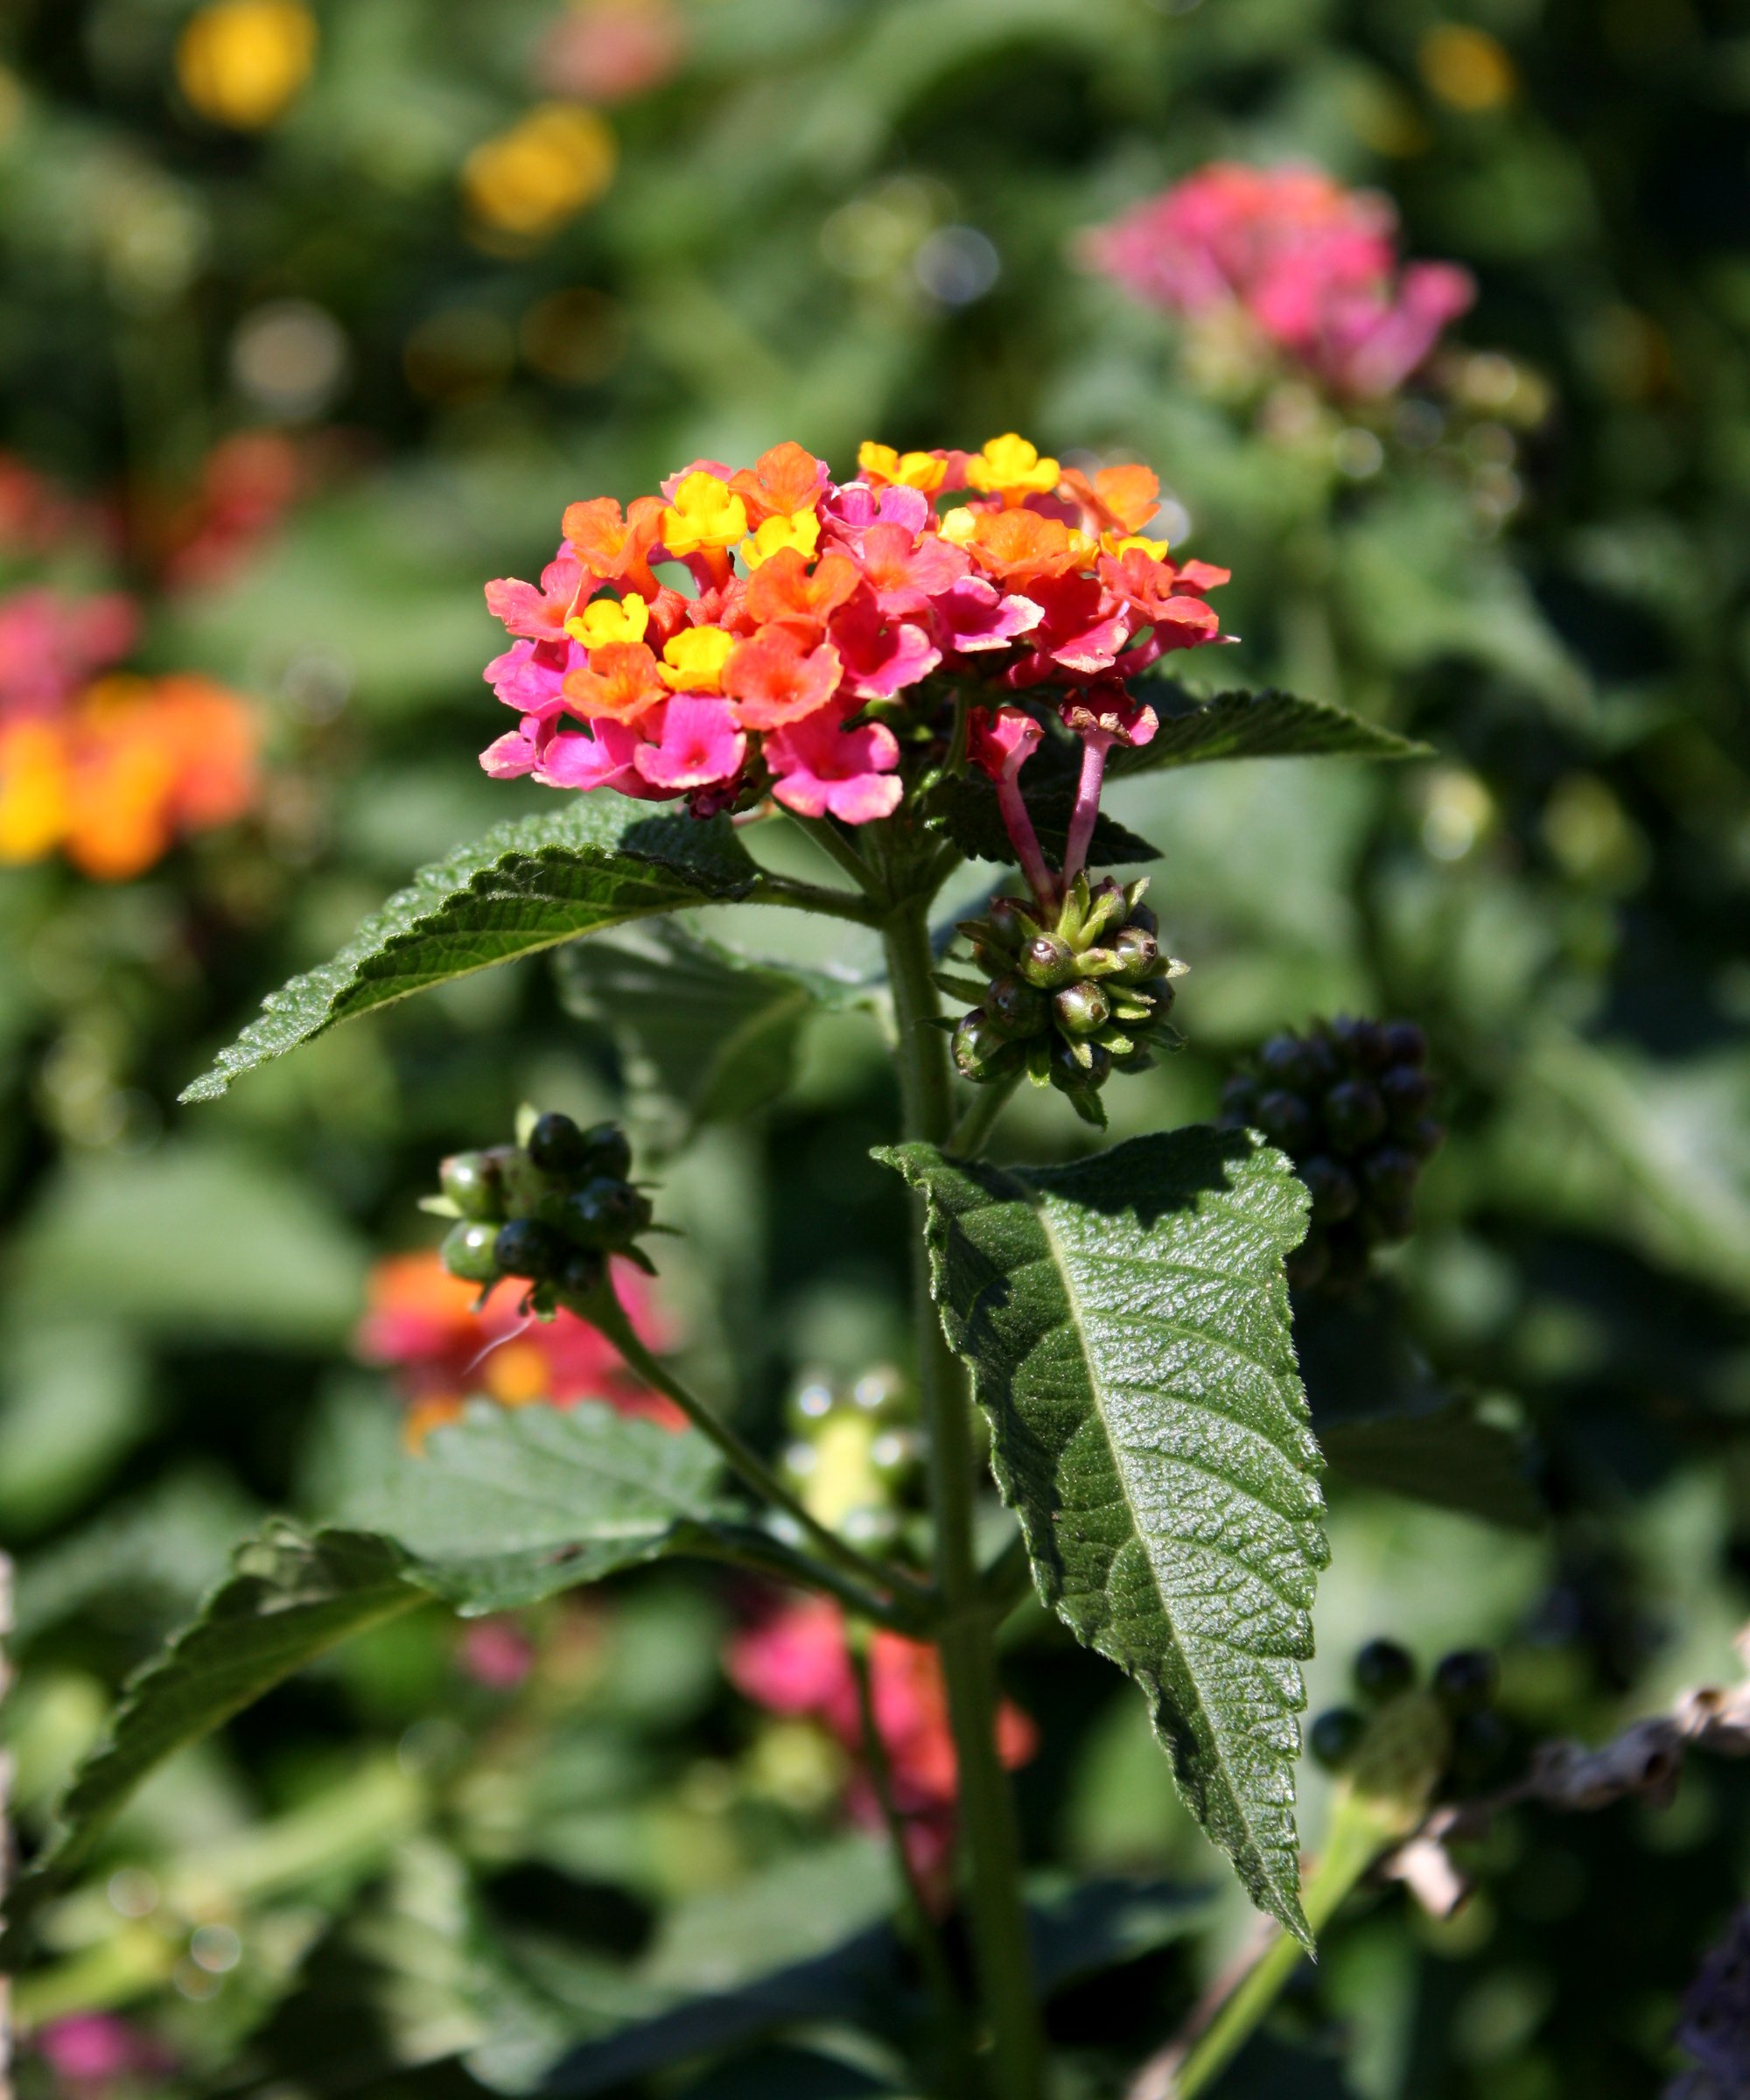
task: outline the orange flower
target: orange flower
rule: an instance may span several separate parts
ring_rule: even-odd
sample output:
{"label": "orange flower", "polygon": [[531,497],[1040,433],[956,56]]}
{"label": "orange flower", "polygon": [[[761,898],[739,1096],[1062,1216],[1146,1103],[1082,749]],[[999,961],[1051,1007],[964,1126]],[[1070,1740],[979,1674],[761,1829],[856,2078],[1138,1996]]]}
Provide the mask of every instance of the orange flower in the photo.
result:
{"label": "orange flower", "polygon": [[810,651],[794,632],[776,624],[738,645],[724,668],[723,690],[736,704],[736,718],[743,729],[768,730],[802,720],[829,704],[837,690],[842,675],[841,656],[830,642],[823,641]]}
{"label": "orange flower", "polygon": [[570,503],[564,514],[561,529],[586,570],[600,582],[625,583],[647,596],[654,596],[659,587],[649,566],[649,554],[658,538],[665,507],[656,497],[634,498],[623,514],[618,500],[607,496]]}
{"label": "orange flower", "polygon": [[564,680],[564,700],[573,711],[587,719],[605,718],[623,723],[635,722],[668,695],[654,654],[643,643],[609,643],[591,652],[587,666],[570,672]]}
{"label": "orange flower", "polygon": [[1136,536],[1155,516],[1159,508],[1159,482],[1155,472],[1143,465],[1122,465],[1098,469],[1091,480],[1076,468],[1065,468],[1061,477],[1061,487],[1082,508],[1085,522],[1090,530]]}
{"label": "orange flower", "polygon": [[986,574],[1002,581],[1065,575],[1085,565],[1095,545],[1087,536],[1054,519],[1025,508],[993,511],[976,505],[949,512],[942,523],[942,537],[963,548]]}
{"label": "orange flower", "polygon": [[727,486],[743,501],[750,522],[756,528],[768,518],[814,511],[828,482],[828,466],[794,441],[785,441],[761,454],[752,469],[741,469],[732,475]]}
{"label": "orange flower", "polygon": [[855,594],[861,579],[857,565],[843,553],[827,553],[811,573],[799,550],[784,548],[760,564],[747,581],[745,602],[746,615],[761,626],[778,620],[818,629]]}

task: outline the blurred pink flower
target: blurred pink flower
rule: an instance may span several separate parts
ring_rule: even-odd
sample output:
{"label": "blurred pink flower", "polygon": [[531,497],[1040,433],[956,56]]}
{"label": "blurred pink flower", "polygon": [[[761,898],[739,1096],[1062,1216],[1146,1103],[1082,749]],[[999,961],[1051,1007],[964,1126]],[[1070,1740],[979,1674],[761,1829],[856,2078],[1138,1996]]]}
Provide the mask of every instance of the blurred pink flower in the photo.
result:
{"label": "blurred pink flower", "polygon": [[1473,304],[1475,286],[1467,272],[1450,263],[1398,264],[1396,209],[1376,192],[1348,189],[1319,170],[1300,165],[1265,171],[1224,162],[1212,164],[1088,236],[1085,251],[1095,267],[1116,279],[1137,297],[1191,320],[1239,312],[1264,341],[1299,365],[1336,396],[1370,397],[1392,392],[1425,360],[1444,328]]}

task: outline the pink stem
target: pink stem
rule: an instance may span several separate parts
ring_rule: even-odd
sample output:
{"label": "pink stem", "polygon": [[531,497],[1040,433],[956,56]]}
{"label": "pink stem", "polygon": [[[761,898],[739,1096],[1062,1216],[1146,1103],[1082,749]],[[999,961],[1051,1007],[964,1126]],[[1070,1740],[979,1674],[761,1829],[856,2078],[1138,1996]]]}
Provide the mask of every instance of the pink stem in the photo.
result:
{"label": "pink stem", "polygon": [[1016,772],[1005,772],[997,784],[999,808],[1021,870],[1041,908],[1048,908],[1055,902],[1055,885],[1041,849],[1018,782]]}
{"label": "pink stem", "polygon": [[1113,738],[1098,730],[1084,732],[1083,757],[1074,807],[1068,829],[1062,879],[1066,891],[1083,870],[1096,821],[1107,752]]}

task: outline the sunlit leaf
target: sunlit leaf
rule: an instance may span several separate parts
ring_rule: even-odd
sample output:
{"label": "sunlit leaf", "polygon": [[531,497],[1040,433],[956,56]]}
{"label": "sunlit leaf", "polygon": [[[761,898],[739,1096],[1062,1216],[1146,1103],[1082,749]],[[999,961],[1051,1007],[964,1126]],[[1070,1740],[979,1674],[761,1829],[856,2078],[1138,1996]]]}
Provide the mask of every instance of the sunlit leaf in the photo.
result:
{"label": "sunlit leaf", "polygon": [[424,871],[367,921],[331,962],[287,984],[264,1001],[262,1014],[181,1096],[186,1102],[215,1098],[242,1074],[324,1032],[337,1023],[430,987],[606,928],[704,901],[744,900],[758,888],[760,873],[725,821],[651,816],[648,806],[601,791],[560,801],[550,814],[510,821]]}
{"label": "sunlit leaf", "polygon": [[1082,1639],[1141,1683],[1187,1804],[1231,1858],[1255,1900],[1302,1936],[1292,1775],[1316,1573],[1325,1558],[1316,1449],[1296,1368],[1282,1258],[1303,1236],[1307,1197],[1284,1158],[1249,1135],[1196,1127],[1134,1141],[1069,1167],[1007,1170],[950,1159],[916,1143],[884,1154],[927,1194],[933,1288],[950,1343],[972,1368],[975,1393],[990,1422],[998,1485],[1020,1517],[1040,1592]]}

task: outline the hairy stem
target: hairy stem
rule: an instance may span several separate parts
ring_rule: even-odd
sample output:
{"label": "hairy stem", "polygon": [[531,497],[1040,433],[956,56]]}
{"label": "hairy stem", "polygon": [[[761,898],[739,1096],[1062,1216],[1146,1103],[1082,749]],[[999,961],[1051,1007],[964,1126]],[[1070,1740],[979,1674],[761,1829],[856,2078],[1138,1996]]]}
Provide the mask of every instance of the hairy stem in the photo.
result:
{"label": "hairy stem", "polygon": [[910,1858],[905,1821],[894,1795],[892,1770],[876,1708],[872,1669],[866,1642],[854,1636],[850,1648],[868,1774],[893,1856],[896,1876],[902,1891],[906,1932],[922,1972],[942,2040],[947,2093],[957,2096],[970,2091],[974,2075],[963,2010],[942,1941]]}
{"label": "hairy stem", "polygon": [[878,896],[881,883],[876,872],[830,817],[810,818],[792,815],[792,821],[845,872],[866,896]]}
{"label": "hairy stem", "polygon": [[1018,1084],[1023,1071],[1019,1068],[1003,1077],[979,1086],[970,1104],[955,1124],[943,1149],[949,1154],[964,1158],[978,1155]]}
{"label": "hairy stem", "polygon": [[795,908],[875,927],[880,923],[880,906],[864,896],[777,875],[766,874],[744,901]]}
{"label": "hairy stem", "polygon": [[1096,731],[1084,736],[1082,760],[1075,801],[1068,835],[1063,868],[1063,884],[1066,892],[1085,866],[1097,817],[1110,738]]}
{"label": "hairy stem", "polygon": [[901,1594],[916,1588],[912,1578],[872,1561],[819,1522],[735,1430],[670,1372],[640,1341],[608,1284],[590,1293],[560,1299],[572,1311],[598,1327],[648,1384],[668,1397],[718,1449],[750,1491],[788,1516],[827,1561],[852,1577],[861,1586],[886,1594]]}
{"label": "hairy stem", "polygon": [[[972,1536],[976,1460],[962,1366],[948,1346],[930,1295],[923,1197],[914,1193],[911,1265],[920,1387],[928,1446],[928,1481],[934,1535],[935,1579],[942,1616],[937,1630],[956,1756],[968,1902],[981,1992],[994,2047],[996,2082],[1004,2100],[1040,2100],[1045,2055],[1019,1883],[1019,1851],[1011,1792],[997,1745],[998,1689],[990,1619],[981,1593]],[[942,1144],[952,1121],[952,1093],[946,1038],[933,1024],[937,1010],[925,897],[912,895],[896,906],[883,929],[896,1020],[905,1135]]]}

